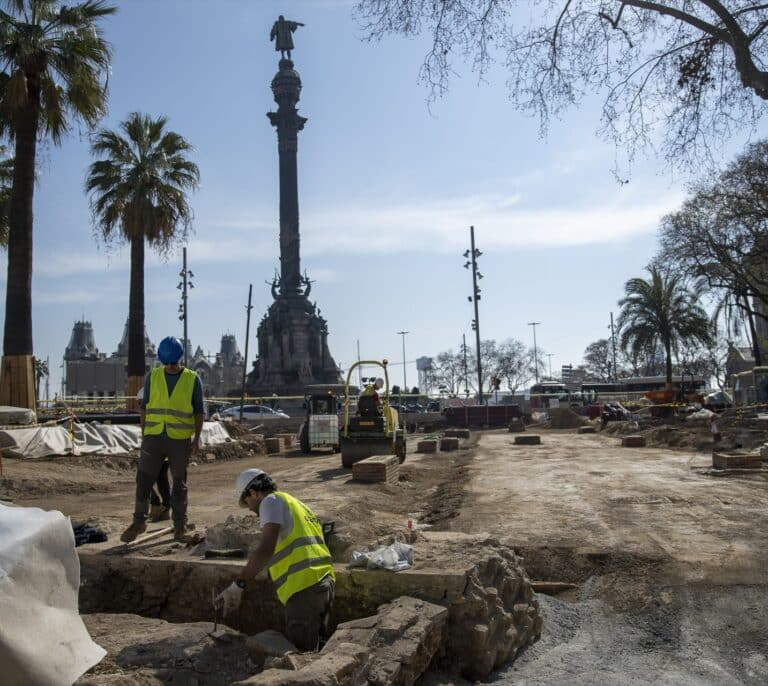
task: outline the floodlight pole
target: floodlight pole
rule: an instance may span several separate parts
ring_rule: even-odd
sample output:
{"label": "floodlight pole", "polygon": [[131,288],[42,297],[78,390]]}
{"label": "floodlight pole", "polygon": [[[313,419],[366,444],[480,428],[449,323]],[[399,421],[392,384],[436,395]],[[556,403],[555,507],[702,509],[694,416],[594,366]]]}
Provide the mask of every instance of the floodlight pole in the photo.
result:
{"label": "floodlight pole", "polygon": [[252,284],[249,285],[248,303],[246,307],[247,312],[245,342],[245,352],[241,394],[240,411],[239,421],[242,423],[243,419],[244,404],[246,387],[248,352],[250,318],[252,308]]}
{"label": "floodlight pole", "polygon": [[529,322],[528,325],[533,327],[534,351],[535,377],[535,383],[538,384],[539,382],[538,367],[538,357],[536,339],[536,326],[541,324],[541,322]]}
{"label": "floodlight pole", "polygon": [[403,392],[407,392],[406,369],[406,364],[405,341],[405,335],[409,334],[409,331],[398,331],[397,334],[402,336],[403,365],[403,391],[401,391],[400,401],[402,405],[403,400],[402,396]]}

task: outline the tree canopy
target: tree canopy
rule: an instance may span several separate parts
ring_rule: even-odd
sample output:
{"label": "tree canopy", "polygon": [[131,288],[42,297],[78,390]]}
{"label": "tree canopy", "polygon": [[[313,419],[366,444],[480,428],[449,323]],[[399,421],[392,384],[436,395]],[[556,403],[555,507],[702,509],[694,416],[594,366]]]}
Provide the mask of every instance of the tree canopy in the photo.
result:
{"label": "tree canopy", "polygon": [[700,278],[710,290],[715,292],[719,310],[729,315],[735,307],[743,313],[748,324],[756,359],[759,364],[760,352],[757,343],[755,318],[768,315],[768,193],[768,142],[760,141],[749,146],[722,173],[694,184],[681,209],[664,218],[661,226],[658,262],[672,266],[678,273]]}
{"label": "tree canopy", "polygon": [[672,165],[689,165],[712,156],[712,148],[737,130],[752,129],[765,111],[768,94],[768,74],[763,63],[767,55],[768,4],[711,0],[541,0],[533,5],[515,0],[358,0],[356,14],[369,40],[392,34],[411,36],[427,33],[431,43],[419,75],[436,96],[447,90],[457,56],[468,61],[483,78],[496,61],[508,71],[507,84],[512,101],[521,111],[538,116],[543,129],[566,109],[580,104],[591,93],[604,97],[600,132],[626,151],[630,160],[639,148],[658,146]]}
{"label": "tree canopy", "polygon": [[686,286],[681,275],[665,275],[659,268],[652,266],[648,268],[650,279],[635,277],[625,283],[625,297],[618,302],[621,310],[618,320],[621,346],[633,355],[654,351],[659,344],[664,348],[667,383],[672,383],[673,353],[679,353],[682,347],[692,344],[710,344],[711,338],[708,317],[697,301],[696,297]]}

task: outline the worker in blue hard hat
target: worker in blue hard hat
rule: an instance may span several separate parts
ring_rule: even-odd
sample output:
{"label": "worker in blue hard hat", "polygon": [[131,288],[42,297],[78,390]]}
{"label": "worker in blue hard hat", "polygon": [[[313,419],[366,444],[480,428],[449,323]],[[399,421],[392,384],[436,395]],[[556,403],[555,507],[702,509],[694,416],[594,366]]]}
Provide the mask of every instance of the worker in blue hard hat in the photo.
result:
{"label": "worker in blue hard hat", "polygon": [[175,540],[184,541],[187,528],[187,471],[190,455],[198,452],[204,417],[203,392],[202,383],[198,375],[180,364],[184,354],[183,344],[176,337],[165,337],[158,346],[158,358],[163,366],[154,368],[146,377],[141,405],[142,444],[136,479],[135,507],[132,524],[121,535],[122,542],[131,542],[146,530],[152,488],[162,468],[163,461],[167,456],[173,481],[171,496],[171,506]]}

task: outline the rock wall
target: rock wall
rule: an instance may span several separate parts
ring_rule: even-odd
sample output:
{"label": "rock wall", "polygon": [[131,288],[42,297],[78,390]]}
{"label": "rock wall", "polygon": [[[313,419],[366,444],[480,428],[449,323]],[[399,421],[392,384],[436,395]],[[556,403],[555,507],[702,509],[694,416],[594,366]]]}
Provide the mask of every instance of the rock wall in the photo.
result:
{"label": "rock wall", "polygon": [[[339,625],[375,615],[381,606],[405,596],[446,608],[445,628],[433,659],[436,666],[473,679],[481,678],[513,658],[521,647],[536,640],[541,632],[542,622],[538,612],[538,604],[528,579],[513,551],[492,538],[448,532],[423,533],[414,547],[414,568],[399,573],[353,569],[341,564],[336,565],[337,580],[332,622]],[[212,620],[211,589],[222,590],[237,573],[243,562],[228,561],[172,560],[83,553],[81,557],[81,612],[130,612],[175,622],[190,622]],[[232,628],[251,634],[270,629],[283,630],[283,611],[268,580],[261,577],[251,584],[244,595],[241,611],[226,620]]]}

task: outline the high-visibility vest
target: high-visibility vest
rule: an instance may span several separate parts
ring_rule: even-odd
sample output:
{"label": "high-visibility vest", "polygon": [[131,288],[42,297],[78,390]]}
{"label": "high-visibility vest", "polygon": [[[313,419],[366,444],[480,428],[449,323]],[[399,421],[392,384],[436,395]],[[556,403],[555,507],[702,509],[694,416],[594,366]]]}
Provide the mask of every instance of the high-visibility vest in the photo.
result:
{"label": "high-visibility vest", "polygon": [[377,394],[377,392],[374,385],[372,384],[368,384],[364,389],[362,393],[363,396],[372,396]]}
{"label": "high-visibility vest", "polygon": [[194,371],[184,368],[181,372],[172,393],[169,397],[164,367],[158,367],[152,370],[150,378],[150,395],[149,400],[145,407],[144,435],[159,435],[165,430],[169,438],[176,439],[187,439],[192,437],[194,433],[194,416],[192,402],[192,397],[197,375]]}
{"label": "high-visibility vest", "polygon": [[269,573],[280,601],[284,606],[291,596],[318,583],[328,575],[335,580],[335,575],[331,562],[331,554],[324,541],[321,522],[303,502],[285,493],[276,490],[274,494],[284,502],[289,509],[293,523],[292,531],[287,537],[278,543],[269,565]]}

